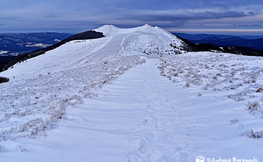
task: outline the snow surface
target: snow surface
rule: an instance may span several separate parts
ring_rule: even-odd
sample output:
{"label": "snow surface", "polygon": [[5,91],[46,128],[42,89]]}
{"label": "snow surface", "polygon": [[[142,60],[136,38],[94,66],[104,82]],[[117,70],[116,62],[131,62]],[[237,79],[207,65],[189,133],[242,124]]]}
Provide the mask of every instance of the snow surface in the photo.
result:
{"label": "snow surface", "polygon": [[9,52],[7,51],[0,50],[0,55],[7,53]]}
{"label": "snow surface", "polygon": [[71,41],[45,54],[15,65],[8,70],[0,73],[1,76],[10,78],[10,82],[0,84],[0,161],[55,161],[94,161],[98,162],[113,161],[133,161],[188,162],[197,161],[196,157],[200,155],[206,157],[206,161],[240,160],[263,161],[262,146],[262,105],[263,97],[262,58],[208,52],[186,53],[182,50],[183,42],[175,36],[160,28],[147,25],[138,28],[122,29],[109,25],[94,30],[102,32],[107,36],[99,39]]}
{"label": "snow surface", "polygon": [[26,47],[40,47],[45,48],[52,45],[52,44],[36,43],[28,42],[26,43]]}

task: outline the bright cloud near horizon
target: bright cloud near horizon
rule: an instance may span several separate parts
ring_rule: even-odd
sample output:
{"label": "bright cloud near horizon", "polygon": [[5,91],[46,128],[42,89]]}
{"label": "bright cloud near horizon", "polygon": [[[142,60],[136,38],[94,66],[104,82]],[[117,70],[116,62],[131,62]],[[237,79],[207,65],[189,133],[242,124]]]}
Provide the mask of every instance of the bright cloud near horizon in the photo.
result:
{"label": "bright cloud near horizon", "polygon": [[13,32],[59,32],[76,33],[97,28],[105,24],[111,24],[122,28],[139,26],[146,23],[164,28],[164,29],[176,32],[195,33],[223,33],[259,35],[263,35],[263,0],[95,0],[43,0],[0,0],[0,33]]}

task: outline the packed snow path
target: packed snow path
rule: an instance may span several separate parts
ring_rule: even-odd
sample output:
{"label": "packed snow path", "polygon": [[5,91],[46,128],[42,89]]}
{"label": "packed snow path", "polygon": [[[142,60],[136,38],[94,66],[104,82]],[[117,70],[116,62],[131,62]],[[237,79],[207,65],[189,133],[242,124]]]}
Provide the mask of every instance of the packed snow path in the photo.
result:
{"label": "packed snow path", "polygon": [[[156,59],[147,59],[146,63],[131,69],[121,76],[113,83],[105,86],[97,92],[99,97],[88,99],[84,99],[84,104],[67,107],[67,119],[63,119],[58,125],[58,127],[49,131],[47,137],[39,137],[36,139],[19,139],[14,142],[9,141],[10,145],[17,145],[25,153],[17,152],[6,152],[0,156],[1,161],[14,161],[18,159],[25,162],[32,161],[94,161],[98,162],[113,161],[181,161],[194,161],[196,156],[201,155],[208,157],[218,157],[231,158],[232,156],[243,155],[239,158],[252,158],[260,155],[260,143],[256,140],[248,140],[244,143],[238,141],[245,137],[237,136],[236,131],[228,123],[232,118],[227,115],[229,112],[225,102],[218,102],[217,98],[205,97],[201,98],[196,96],[196,92],[186,91],[181,87],[176,85],[166,78],[161,76],[158,67],[161,62]],[[251,155],[246,153],[246,147],[251,147],[253,154]]]}

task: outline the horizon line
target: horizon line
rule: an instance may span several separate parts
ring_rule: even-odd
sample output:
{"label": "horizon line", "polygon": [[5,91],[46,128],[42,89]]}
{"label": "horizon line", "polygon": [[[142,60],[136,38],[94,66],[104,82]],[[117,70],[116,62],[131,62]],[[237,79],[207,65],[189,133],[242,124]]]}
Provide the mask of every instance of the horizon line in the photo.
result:
{"label": "horizon line", "polygon": [[167,29],[168,31],[175,32],[263,32],[263,29]]}

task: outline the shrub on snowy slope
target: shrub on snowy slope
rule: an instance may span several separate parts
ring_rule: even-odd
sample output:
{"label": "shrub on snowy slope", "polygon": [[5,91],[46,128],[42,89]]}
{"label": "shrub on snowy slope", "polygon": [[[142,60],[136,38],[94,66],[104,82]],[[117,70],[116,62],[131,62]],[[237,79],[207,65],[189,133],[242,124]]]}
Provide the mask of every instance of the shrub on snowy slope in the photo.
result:
{"label": "shrub on snowy slope", "polygon": [[8,82],[9,80],[9,79],[4,77],[0,77],[0,83]]}
{"label": "shrub on snowy slope", "polygon": [[15,58],[15,56],[2,56],[4,55],[0,56],[0,71],[1,73],[2,69],[4,69],[5,64]]}

